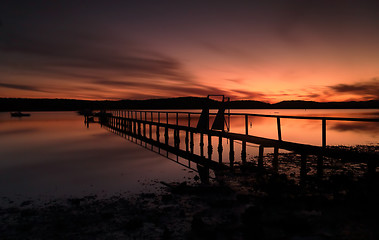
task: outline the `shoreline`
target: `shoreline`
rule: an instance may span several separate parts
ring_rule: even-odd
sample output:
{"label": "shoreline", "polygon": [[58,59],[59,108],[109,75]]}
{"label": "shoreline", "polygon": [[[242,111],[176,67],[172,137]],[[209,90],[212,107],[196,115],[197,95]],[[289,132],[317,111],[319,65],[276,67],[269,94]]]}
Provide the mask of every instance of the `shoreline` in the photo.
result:
{"label": "shoreline", "polygon": [[378,221],[379,207],[377,203],[379,199],[379,174],[370,180],[365,176],[352,176],[344,174],[331,175],[325,180],[318,180],[311,177],[307,179],[305,184],[298,184],[283,174],[276,174],[269,171],[258,171],[253,166],[237,173],[226,172],[218,175],[218,181],[209,185],[180,183],[156,183],[161,189],[161,193],[143,193],[132,196],[122,194],[104,199],[100,199],[95,195],[77,198],[54,200],[40,207],[35,207],[33,202],[23,202],[19,207],[0,208],[0,231],[3,239],[253,239],[375,239],[379,237]]}

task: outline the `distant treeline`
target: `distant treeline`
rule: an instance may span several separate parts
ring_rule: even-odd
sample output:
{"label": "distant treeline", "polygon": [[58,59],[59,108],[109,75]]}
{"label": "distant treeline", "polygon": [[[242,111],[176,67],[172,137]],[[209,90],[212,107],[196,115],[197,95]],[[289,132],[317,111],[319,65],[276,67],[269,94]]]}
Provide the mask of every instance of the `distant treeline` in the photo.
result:
{"label": "distant treeline", "polygon": [[[130,100],[108,101],[75,100],[73,99],[36,99],[14,98],[0,98],[0,111],[74,111],[86,109],[96,110],[107,109],[201,109],[205,106],[209,106],[211,108],[219,108],[220,102],[205,98],[191,97],[182,97],[180,98],[152,99],[146,100]],[[244,101],[231,101],[226,107],[233,109],[370,109],[379,109],[379,100],[364,101],[358,102],[321,102],[305,101],[285,101],[273,104],[257,101],[248,100]]]}

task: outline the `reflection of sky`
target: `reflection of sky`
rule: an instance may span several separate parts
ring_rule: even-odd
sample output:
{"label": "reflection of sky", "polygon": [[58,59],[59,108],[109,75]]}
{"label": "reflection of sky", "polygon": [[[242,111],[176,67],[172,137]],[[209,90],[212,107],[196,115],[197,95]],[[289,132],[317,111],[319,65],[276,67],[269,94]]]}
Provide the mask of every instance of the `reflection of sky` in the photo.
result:
{"label": "reflection of sky", "polygon": [[[0,166],[0,187],[2,196],[41,196],[80,196],[90,194],[114,193],[128,191],[137,192],[144,188],[151,190],[149,184],[152,179],[167,181],[183,181],[195,175],[186,173],[181,166],[122,138],[102,128],[97,124],[92,124],[88,130],[84,125],[83,118],[71,112],[37,113],[27,118],[11,118],[9,113],[0,113],[0,153],[1,157]],[[378,123],[365,124],[361,125],[357,123],[328,122],[327,137],[327,144],[335,145],[378,144]],[[282,119],[282,140],[321,145],[321,122],[313,120],[304,120]],[[253,123],[249,129],[249,134],[277,139],[276,124],[276,119],[255,118],[248,119]],[[256,110],[254,113],[271,114],[271,111],[278,112],[282,115],[316,115],[321,114],[333,116],[333,110],[307,110],[305,114],[304,110],[270,110]],[[344,117],[371,115],[374,110],[346,110],[345,115],[342,110],[337,110],[339,116]],[[231,121],[232,131],[244,133],[244,118],[235,118]],[[223,159],[226,164],[229,152],[229,142],[224,139]],[[218,139],[213,136],[213,159],[217,160],[218,156],[217,149]],[[200,155],[199,140],[200,134],[195,134],[195,153]],[[241,145],[236,141],[235,146],[236,161],[240,160]],[[257,148],[253,146],[248,146],[248,158],[257,154]],[[182,131],[181,148],[185,149],[185,135]],[[182,115],[180,124],[187,124],[187,119]],[[170,132],[170,142],[173,146],[173,132]],[[207,156],[207,137],[204,149]],[[194,117],[193,127],[197,123]],[[156,137],[154,128],[152,136]],[[164,135],[161,131],[161,142]],[[265,148],[266,153],[272,151]],[[174,123],[173,118],[168,121]]]}
{"label": "reflection of sky", "polygon": [[0,127],[0,153],[1,157],[0,166],[0,183],[1,195],[13,198],[18,195],[25,197],[51,196],[55,197],[68,196],[82,196],[88,194],[112,194],[129,191],[134,193],[144,189],[151,191],[150,181],[156,179],[160,181],[183,181],[185,177],[193,177],[193,174],[186,174],[180,166],[160,156],[107,131],[94,123],[89,129],[85,128],[82,117],[78,116],[74,113],[64,113],[64,121],[44,121],[44,118],[51,119],[62,116],[58,113],[32,113],[31,118],[13,119],[3,113],[0,116],[2,123]]}
{"label": "reflection of sky", "polygon": [[104,1],[5,1],[0,3],[0,97],[11,97],[105,99],[139,99],[174,96],[205,96],[209,94],[224,94],[235,99],[252,99],[275,102],[292,99],[326,101],[367,100],[378,98],[379,32],[378,3],[374,1],[300,1],[296,0],[282,1],[191,1],[116,1],[111,3]]}

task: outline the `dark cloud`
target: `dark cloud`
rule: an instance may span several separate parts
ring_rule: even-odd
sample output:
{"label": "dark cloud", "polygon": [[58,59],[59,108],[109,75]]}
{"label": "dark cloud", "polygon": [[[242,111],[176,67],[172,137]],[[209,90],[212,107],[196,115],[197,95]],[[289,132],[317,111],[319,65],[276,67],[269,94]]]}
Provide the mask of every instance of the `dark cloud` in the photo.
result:
{"label": "dark cloud", "polygon": [[46,91],[37,87],[23,84],[16,84],[4,83],[0,83],[0,87],[5,88],[21,90],[33,91],[42,92],[46,92]]}
{"label": "dark cloud", "polygon": [[[379,80],[378,78],[374,78],[369,81],[363,82],[359,82],[351,84],[339,84],[331,86],[328,87],[330,91],[334,94],[351,94],[358,95],[368,100],[371,99],[379,99]],[[327,93],[330,94],[329,90]]]}
{"label": "dark cloud", "polygon": [[[180,81],[185,81],[190,80],[190,76],[184,71],[180,62],[172,58],[158,54],[154,52],[145,51],[141,53],[125,46],[123,52],[117,52],[106,46],[100,46],[95,42],[87,40],[86,42],[81,39],[74,36],[68,36],[64,40],[54,39],[39,39],[23,36],[16,34],[12,34],[7,37],[11,39],[0,45],[0,50],[5,53],[12,54],[19,54],[14,56],[18,56],[18,64],[13,64],[13,67],[17,69],[24,68],[29,69],[26,65],[30,63],[34,70],[39,69],[45,73],[49,68],[51,72],[61,73],[61,68],[70,68],[72,72],[78,72],[87,70],[108,71],[117,72],[126,76],[174,79]],[[0,62],[10,65],[15,62],[0,58]],[[66,69],[66,73],[71,71]],[[25,64],[19,64],[20,62]]]}
{"label": "dark cloud", "polygon": [[[157,91],[162,91],[164,95],[175,96],[197,96],[218,95],[223,95],[231,97],[234,99],[256,99],[260,98],[261,99],[267,97],[263,93],[240,90],[226,90],[221,87],[223,86],[218,87],[210,86],[199,83],[193,82],[189,84],[185,84],[176,82],[169,84],[163,82],[141,81],[136,81],[132,79],[120,81],[121,80],[97,79],[97,80],[90,81],[94,84],[99,85],[106,87],[132,89],[153,89]],[[162,95],[156,95],[153,97],[162,97]],[[141,94],[139,98],[143,97]]]}

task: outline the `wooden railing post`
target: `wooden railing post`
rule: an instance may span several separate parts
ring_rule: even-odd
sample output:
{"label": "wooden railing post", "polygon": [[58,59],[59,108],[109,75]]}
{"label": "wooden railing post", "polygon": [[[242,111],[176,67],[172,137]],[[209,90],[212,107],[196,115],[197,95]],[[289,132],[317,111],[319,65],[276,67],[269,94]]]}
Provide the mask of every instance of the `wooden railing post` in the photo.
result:
{"label": "wooden railing post", "polygon": [[194,152],[194,134],[191,130],[190,135],[190,151],[192,155]]}
{"label": "wooden railing post", "polygon": [[230,139],[230,149],[229,154],[230,168],[233,169],[234,165],[234,140],[232,139]]}
{"label": "wooden railing post", "polygon": [[[187,128],[186,133],[185,142],[186,148],[187,153],[189,150],[189,131]],[[188,113],[188,127],[190,127],[190,113]]]}
{"label": "wooden railing post", "polygon": [[322,120],[322,147],[325,148],[326,146],[326,120],[324,117]]}
{"label": "wooden railing post", "polygon": [[212,137],[208,132],[208,159],[211,160],[212,158],[213,149],[212,144],[212,138],[210,137]]}
{"label": "wooden railing post", "polygon": [[152,139],[153,138],[152,135],[152,128],[153,124],[152,126],[153,119],[152,114],[153,116],[153,112],[150,112],[150,123],[148,124],[149,128],[149,138]]}
{"label": "wooden railing post", "polygon": [[168,145],[169,139],[168,127],[166,125],[165,130],[165,144]]}
{"label": "wooden railing post", "polygon": [[246,113],[245,118],[245,134],[248,135],[248,116]]}
{"label": "wooden railing post", "polygon": [[137,135],[137,121],[136,123],[137,112],[134,111],[133,125],[134,131],[134,135]]}
{"label": "wooden railing post", "polygon": [[159,133],[160,127],[159,128],[160,120],[160,112],[158,112],[158,123],[156,127],[156,137],[159,144],[160,140],[160,131]]}
{"label": "wooden railing post", "polygon": [[242,164],[246,164],[246,155],[247,157],[246,147],[247,143],[246,145],[246,141],[242,141],[242,144],[241,157]]}
{"label": "wooden railing post", "polygon": [[219,157],[219,161],[220,165],[222,163],[223,153],[222,137],[220,135],[219,137],[218,150]]}
{"label": "wooden railing post", "polygon": [[201,157],[204,157],[204,134],[202,133],[200,133],[200,153]]}
{"label": "wooden railing post", "polygon": [[178,127],[179,125],[179,114],[180,113],[176,112],[176,128],[174,132],[175,146],[178,150],[180,146],[180,132]]}
{"label": "wooden railing post", "polygon": [[282,141],[281,126],[280,117],[277,117],[277,124],[278,138],[279,141]]}
{"label": "wooden railing post", "polygon": [[145,116],[143,117],[145,117],[143,125],[143,134],[146,139],[146,124],[147,116],[147,112],[145,112]]}
{"label": "wooden railing post", "polygon": [[138,136],[142,136],[141,133],[141,124],[142,116],[142,112],[140,112],[140,121],[138,123]]}

